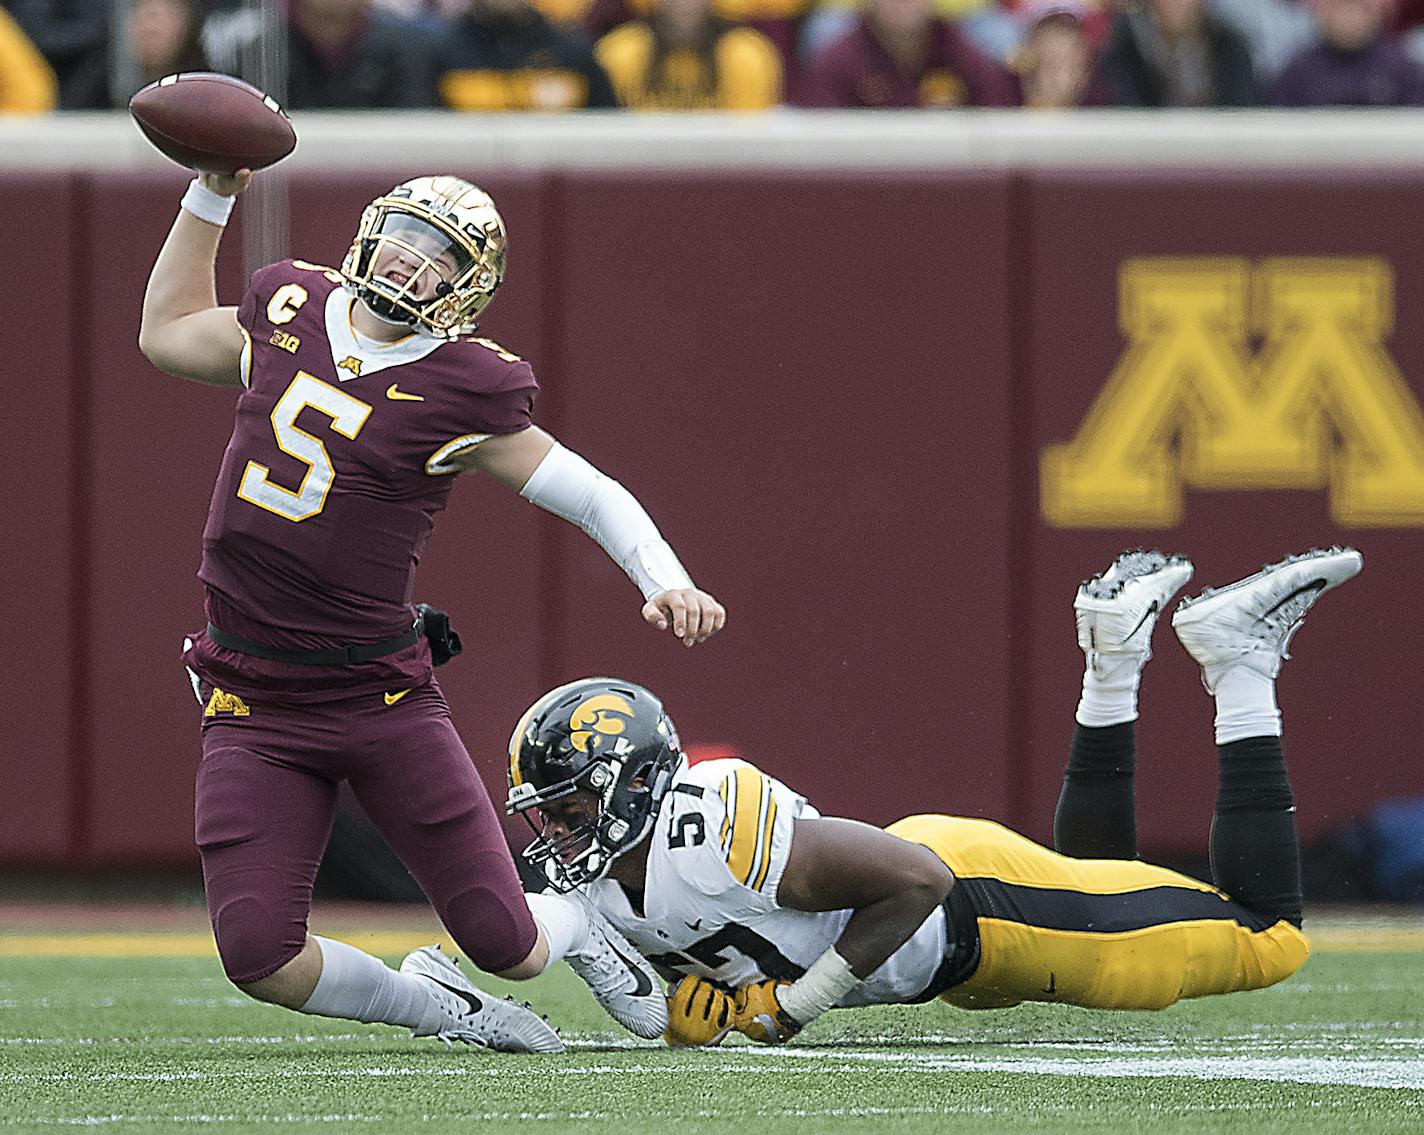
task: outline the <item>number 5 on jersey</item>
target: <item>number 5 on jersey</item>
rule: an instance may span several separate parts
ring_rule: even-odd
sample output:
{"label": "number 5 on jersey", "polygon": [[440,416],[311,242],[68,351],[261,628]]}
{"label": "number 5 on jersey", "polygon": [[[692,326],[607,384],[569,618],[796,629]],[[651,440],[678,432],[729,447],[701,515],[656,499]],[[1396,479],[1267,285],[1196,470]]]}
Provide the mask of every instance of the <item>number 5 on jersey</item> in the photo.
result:
{"label": "number 5 on jersey", "polygon": [[252,459],[248,462],[237,490],[238,497],[294,522],[299,522],[321,513],[334,478],[335,470],[323,441],[294,424],[303,409],[310,407],[330,418],[332,431],[355,440],[372,411],[372,406],[300,370],[274,407],[270,416],[277,445],[285,453],[309,466],[299,485],[294,491],[270,480],[270,468]]}

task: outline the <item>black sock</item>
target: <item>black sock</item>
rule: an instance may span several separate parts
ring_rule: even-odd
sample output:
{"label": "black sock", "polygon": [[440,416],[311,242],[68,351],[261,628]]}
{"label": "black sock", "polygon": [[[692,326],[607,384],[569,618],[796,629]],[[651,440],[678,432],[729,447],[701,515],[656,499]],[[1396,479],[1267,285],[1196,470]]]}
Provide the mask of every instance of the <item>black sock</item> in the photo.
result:
{"label": "black sock", "polygon": [[1215,884],[1239,903],[1271,921],[1283,919],[1300,927],[1303,909],[1300,852],[1293,795],[1287,774],[1280,737],[1269,736],[1249,738],[1219,746],[1220,762],[1219,792],[1211,831],[1210,858]]}
{"label": "black sock", "polygon": [[1127,722],[1105,727],[1076,726],[1063,785],[1054,820],[1054,847],[1062,854],[1076,858],[1136,859],[1137,853],[1134,793],[1135,753],[1135,722]]}

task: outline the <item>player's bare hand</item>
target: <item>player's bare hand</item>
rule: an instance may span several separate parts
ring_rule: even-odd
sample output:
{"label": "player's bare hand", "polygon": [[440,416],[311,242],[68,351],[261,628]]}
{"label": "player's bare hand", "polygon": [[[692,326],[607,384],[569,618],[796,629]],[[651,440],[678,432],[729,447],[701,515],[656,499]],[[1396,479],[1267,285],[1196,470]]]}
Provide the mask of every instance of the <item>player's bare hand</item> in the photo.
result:
{"label": "player's bare hand", "polygon": [[725,608],[712,596],[696,588],[668,590],[657,594],[645,604],[642,612],[645,621],[659,630],[671,630],[688,648],[704,641],[722,629],[726,620]]}
{"label": "player's bare hand", "polygon": [[253,172],[249,169],[240,169],[231,175],[203,172],[199,174],[199,182],[207,189],[222,196],[235,197],[246,189],[251,183]]}

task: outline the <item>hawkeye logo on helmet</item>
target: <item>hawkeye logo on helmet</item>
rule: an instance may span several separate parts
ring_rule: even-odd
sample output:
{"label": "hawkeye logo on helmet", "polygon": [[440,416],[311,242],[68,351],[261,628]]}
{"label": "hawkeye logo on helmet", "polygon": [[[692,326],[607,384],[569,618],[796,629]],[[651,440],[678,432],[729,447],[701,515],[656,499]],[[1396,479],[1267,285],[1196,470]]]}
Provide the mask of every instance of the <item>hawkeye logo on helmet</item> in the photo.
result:
{"label": "hawkeye logo on helmet", "polygon": [[617,737],[624,733],[627,721],[631,720],[634,714],[632,706],[622,697],[611,694],[599,694],[585,700],[576,707],[570,718],[571,742],[579,752],[589,753],[601,747],[605,738]]}

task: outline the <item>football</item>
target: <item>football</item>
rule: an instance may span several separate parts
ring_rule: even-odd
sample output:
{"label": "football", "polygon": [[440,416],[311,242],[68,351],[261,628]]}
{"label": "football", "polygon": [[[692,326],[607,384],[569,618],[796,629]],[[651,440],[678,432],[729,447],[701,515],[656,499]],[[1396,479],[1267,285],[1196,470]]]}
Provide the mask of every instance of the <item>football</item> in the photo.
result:
{"label": "football", "polygon": [[182,166],[204,172],[230,174],[241,168],[256,170],[269,166],[291,153],[297,141],[293,126],[276,101],[241,79],[216,73],[194,72],[167,76],[137,91],[128,107],[140,130],[159,151]]}

